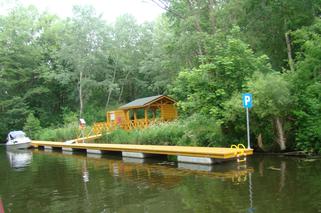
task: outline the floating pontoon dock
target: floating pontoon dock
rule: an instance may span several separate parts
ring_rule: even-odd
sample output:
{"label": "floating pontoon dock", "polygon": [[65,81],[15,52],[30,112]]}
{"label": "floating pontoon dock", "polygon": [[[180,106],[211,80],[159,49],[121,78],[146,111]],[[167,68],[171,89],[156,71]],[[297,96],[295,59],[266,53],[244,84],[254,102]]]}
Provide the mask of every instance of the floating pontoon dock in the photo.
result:
{"label": "floating pontoon dock", "polygon": [[246,149],[243,145],[235,146],[231,148],[200,147],[180,146],[171,146],[149,145],[140,145],[118,144],[110,144],[88,143],[73,143],[42,141],[32,141],[32,146],[36,148],[55,149],[60,149],[64,152],[71,152],[81,150],[85,151],[88,153],[103,154],[106,152],[121,152],[123,157],[142,158],[152,157],[154,155],[172,155],[177,156],[177,160],[180,162],[194,163],[201,164],[212,164],[218,162],[235,159],[239,161],[243,161],[248,156],[253,154],[253,149]]}

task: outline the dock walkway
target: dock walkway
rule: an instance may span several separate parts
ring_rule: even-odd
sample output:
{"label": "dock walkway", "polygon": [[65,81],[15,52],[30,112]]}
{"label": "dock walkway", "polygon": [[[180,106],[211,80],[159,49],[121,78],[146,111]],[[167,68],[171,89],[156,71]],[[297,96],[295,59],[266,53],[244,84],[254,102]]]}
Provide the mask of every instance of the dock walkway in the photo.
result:
{"label": "dock walkway", "polygon": [[78,150],[85,150],[89,153],[102,153],[107,151],[111,151],[122,152],[122,156],[131,157],[142,158],[149,157],[154,154],[161,155],[173,155],[178,156],[178,160],[181,161],[193,163],[210,164],[214,163],[215,161],[230,160],[235,159],[239,157],[245,157],[253,154],[253,150],[251,149],[226,148],[214,147],[201,147],[179,146],[144,145],[116,144],[83,143],[76,143],[70,144],[62,142],[38,141],[32,141],[32,146],[36,148],[40,147],[52,149],[52,148],[56,148],[69,151]]}

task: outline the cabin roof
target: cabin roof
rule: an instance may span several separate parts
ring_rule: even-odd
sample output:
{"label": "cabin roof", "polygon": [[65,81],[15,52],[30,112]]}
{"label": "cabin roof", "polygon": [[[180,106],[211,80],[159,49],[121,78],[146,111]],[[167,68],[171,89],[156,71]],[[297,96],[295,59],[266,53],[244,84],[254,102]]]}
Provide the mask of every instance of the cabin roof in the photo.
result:
{"label": "cabin roof", "polygon": [[166,99],[169,100],[174,103],[176,102],[175,100],[167,96],[163,95],[156,95],[158,96],[153,96],[137,99],[124,105],[118,108],[123,110],[126,109],[139,108],[143,108],[153,103],[162,99]]}

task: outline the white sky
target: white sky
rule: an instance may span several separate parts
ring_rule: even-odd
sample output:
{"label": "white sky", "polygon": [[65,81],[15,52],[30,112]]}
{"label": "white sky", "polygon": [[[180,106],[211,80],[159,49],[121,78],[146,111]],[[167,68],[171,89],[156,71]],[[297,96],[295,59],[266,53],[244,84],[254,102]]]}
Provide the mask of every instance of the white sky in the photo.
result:
{"label": "white sky", "polygon": [[103,14],[104,19],[111,23],[115,21],[116,17],[126,13],[131,14],[136,17],[137,21],[141,23],[145,21],[151,21],[158,17],[163,11],[163,10],[156,5],[150,0],[19,0],[0,0],[0,13],[2,14],[15,2],[19,2],[25,5],[34,5],[41,11],[48,11],[52,13],[56,14],[61,17],[66,17],[72,15],[72,5],[92,5],[96,10],[98,14]]}

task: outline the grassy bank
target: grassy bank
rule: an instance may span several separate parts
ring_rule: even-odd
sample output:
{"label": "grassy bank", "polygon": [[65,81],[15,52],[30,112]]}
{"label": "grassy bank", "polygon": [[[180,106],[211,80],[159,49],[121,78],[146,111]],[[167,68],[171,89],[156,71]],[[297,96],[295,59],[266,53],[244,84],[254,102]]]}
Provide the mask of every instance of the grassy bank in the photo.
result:
{"label": "grassy bank", "polygon": [[[95,141],[98,143],[113,143],[136,144],[159,145],[175,145],[198,146],[225,146],[230,145],[223,140],[220,128],[213,119],[210,119],[204,116],[196,115],[188,118],[177,120],[172,122],[156,124],[144,129],[138,130],[127,131],[120,129],[118,129],[109,134],[103,134],[103,137]],[[77,125],[68,125],[63,127],[54,129],[42,129],[36,137],[41,140],[60,141],[66,141],[75,138],[79,135],[79,131]],[[87,132],[90,131],[88,127]]]}

